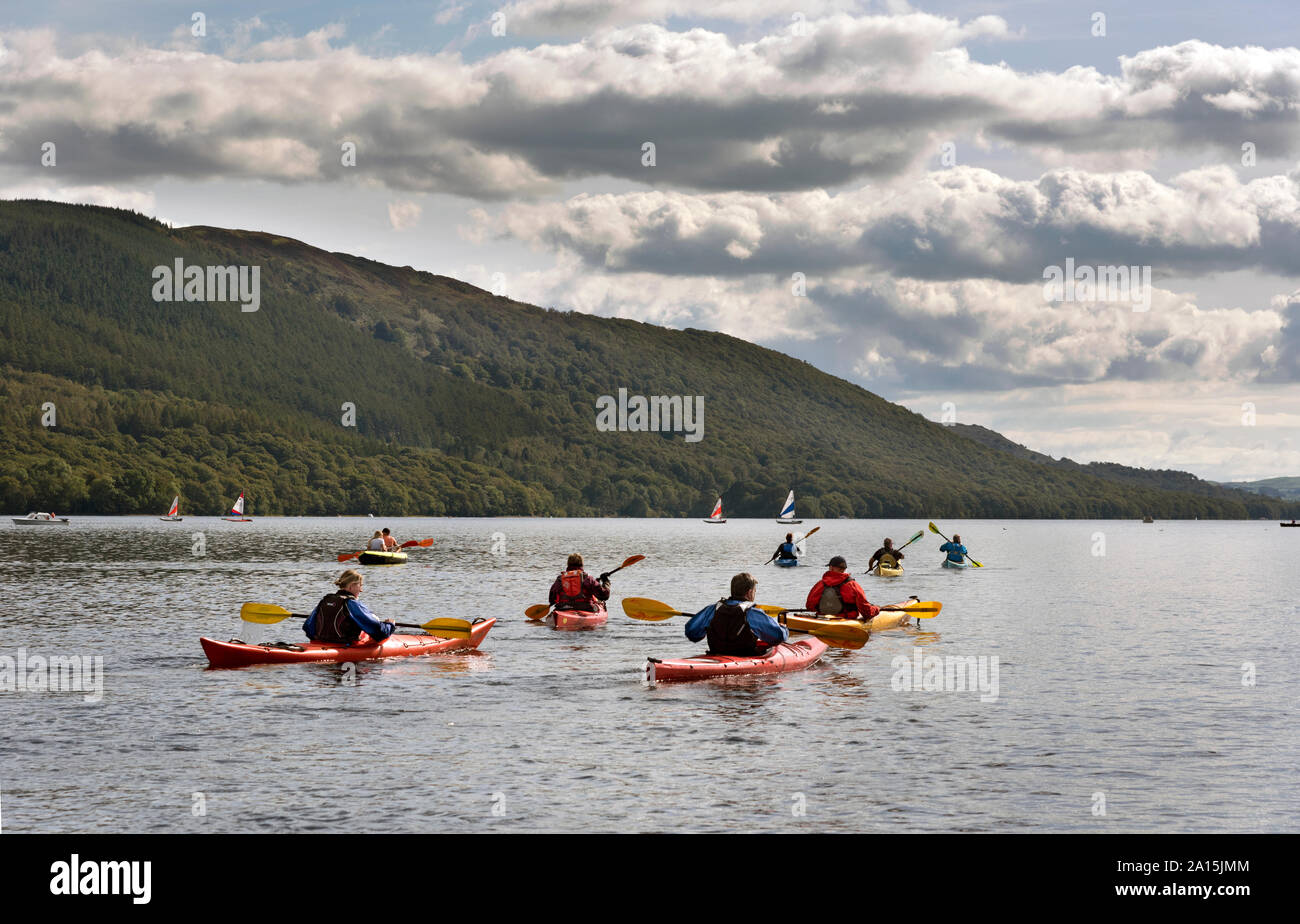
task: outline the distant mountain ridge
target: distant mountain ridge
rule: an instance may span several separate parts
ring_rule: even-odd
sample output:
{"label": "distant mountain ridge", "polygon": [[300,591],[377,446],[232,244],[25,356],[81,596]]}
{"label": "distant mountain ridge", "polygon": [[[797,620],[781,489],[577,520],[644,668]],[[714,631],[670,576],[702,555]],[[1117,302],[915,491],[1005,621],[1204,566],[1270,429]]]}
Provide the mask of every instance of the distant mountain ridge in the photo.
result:
{"label": "distant mountain ridge", "polygon": [[1226,488],[1245,491],[1278,498],[1289,501],[1300,501],[1300,477],[1290,476],[1283,476],[1254,481],[1226,482],[1219,483]]}
{"label": "distant mountain ridge", "polygon": [[[977,425],[953,424],[952,429],[957,433],[981,444],[1039,464],[1071,471],[1082,472],[1112,481],[1225,499],[1236,497],[1237,485],[1227,485],[1201,479],[1191,473],[1175,470],[1135,468],[1114,463],[1078,463],[1066,458],[1056,459],[1048,455],[1031,450],[990,429]],[[1300,490],[1295,497],[1286,498],[1281,493],[1272,496],[1292,500],[1300,500]],[[1300,479],[1294,480],[1300,489]],[[1263,495],[1270,492],[1257,491]]]}
{"label": "distant mountain ridge", "polygon": [[[129,211],[38,201],[0,201],[0,500],[7,509],[111,514],[160,512],[179,493],[184,513],[219,513],[243,490],[254,514],[705,516],[719,494],[728,515],[774,517],[792,487],[801,517],[1243,517],[1300,515],[1300,504],[1208,485],[1188,475],[1051,462],[988,431],[945,427],[793,358],[722,334],[539,308],[492,295],[464,282],[318,248],[273,234],[198,226],[177,229]],[[680,432],[605,432],[597,427],[597,402],[624,389],[633,396],[705,396],[703,439],[689,443]],[[151,296],[154,266],[260,266],[259,310],[246,313],[234,302],[156,302]],[[45,406],[57,408],[57,425],[42,426]]]}

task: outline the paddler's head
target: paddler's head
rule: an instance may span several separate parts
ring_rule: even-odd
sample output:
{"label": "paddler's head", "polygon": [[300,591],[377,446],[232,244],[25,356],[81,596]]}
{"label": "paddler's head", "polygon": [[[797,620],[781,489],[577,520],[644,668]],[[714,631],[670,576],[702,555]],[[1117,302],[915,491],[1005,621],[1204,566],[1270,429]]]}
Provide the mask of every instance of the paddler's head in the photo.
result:
{"label": "paddler's head", "polygon": [[960,534],[954,533],[953,540],[955,543],[960,544],[961,540]]}
{"label": "paddler's head", "polygon": [[341,590],[346,591],[357,597],[362,592],[363,586],[363,578],[360,573],[352,569],[348,569],[343,572],[335,582],[336,586]]}
{"label": "paddler's head", "polygon": [[787,533],[785,537],[785,538],[787,542],[792,541],[792,533]]}
{"label": "paddler's head", "polygon": [[893,543],[891,538],[885,538],[883,544],[885,549],[889,549],[893,547]]}
{"label": "paddler's head", "polygon": [[755,597],[757,582],[751,573],[740,573],[731,578],[730,599],[738,600],[753,601]]}
{"label": "paddler's head", "polygon": [[566,567],[566,570],[581,570],[584,566],[583,558],[580,554],[574,553],[568,556]]}
{"label": "paddler's head", "polygon": [[847,571],[847,563],[845,557],[836,555],[828,562],[827,566],[830,570],[840,573]]}

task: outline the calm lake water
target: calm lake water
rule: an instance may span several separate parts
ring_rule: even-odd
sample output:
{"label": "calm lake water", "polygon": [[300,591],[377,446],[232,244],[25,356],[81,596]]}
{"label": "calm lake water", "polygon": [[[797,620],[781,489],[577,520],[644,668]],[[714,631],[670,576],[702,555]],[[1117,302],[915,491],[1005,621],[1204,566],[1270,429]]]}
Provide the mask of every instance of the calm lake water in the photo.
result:
{"label": "calm lake water", "polygon": [[[865,562],[885,534],[904,542],[923,521],[807,521],[810,568],[762,567],[786,530],[769,520],[735,520],[717,527],[694,520],[259,519],[252,523],[75,517],[70,528],[0,526],[0,583],[5,591],[0,655],[99,655],[105,667],[103,700],[89,704],[81,693],[0,692],[0,807],[4,832],[964,831],[977,832],[1300,831],[1296,569],[1300,534],[1271,522],[945,521],[986,567],[970,571],[943,570],[932,533],[909,548],[903,578],[866,577]],[[650,597],[693,611],[719,598],[738,569],[756,573],[760,602],[799,605],[832,554],[844,554],[874,603],[898,602],[913,594],[945,605],[923,628],[878,633],[859,651],[835,651],[802,674],[651,686],[643,680],[644,659],[700,652],[682,634],[683,620],[648,624],[626,618],[617,602],[625,595]],[[309,611],[342,568],[333,560],[385,524],[402,539],[434,537],[405,567],[366,569],[365,602],[380,615],[415,623],[440,615],[499,619],[480,651],[362,664],[352,685],[339,665],[295,665],[209,671],[197,638],[249,637],[237,611],[244,600]],[[615,576],[609,625],[590,632],[559,632],[524,620],[524,608],[541,601],[569,551],[581,551],[595,574],[638,552],[649,559]],[[997,658],[997,700],[976,691],[896,690],[894,658]],[[300,620],[286,620],[266,636],[301,641]],[[200,531],[206,554],[192,554]]]}

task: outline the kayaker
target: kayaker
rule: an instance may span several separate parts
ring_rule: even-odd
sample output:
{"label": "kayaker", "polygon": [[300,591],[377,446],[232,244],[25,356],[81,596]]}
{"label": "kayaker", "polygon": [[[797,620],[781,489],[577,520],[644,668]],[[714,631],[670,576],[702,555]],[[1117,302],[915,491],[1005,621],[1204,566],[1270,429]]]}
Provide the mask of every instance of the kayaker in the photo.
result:
{"label": "kayaker", "polygon": [[868,571],[872,570],[876,565],[878,561],[886,567],[897,567],[898,563],[905,557],[901,551],[893,548],[892,538],[884,538],[883,546],[874,553],[869,561]]}
{"label": "kayaker", "polygon": [[367,550],[374,551],[384,551],[385,547],[382,532],[376,530],[367,546]]}
{"label": "kayaker", "polygon": [[357,642],[365,634],[372,641],[378,642],[391,636],[395,628],[393,620],[379,620],[358,598],[363,588],[363,576],[358,572],[349,568],[334,582],[339,590],[324,596],[313,610],[304,625],[304,631],[312,641],[349,645]]}
{"label": "kayaker", "polygon": [[869,602],[861,585],[848,573],[846,559],[838,555],[831,558],[827,565],[828,569],[810,591],[806,601],[806,609],[825,615],[835,615],[846,618],[871,619],[879,613],[879,608]]}
{"label": "kayaker", "polygon": [[797,560],[798,554],[796,546],[794,542],[792,533],[787,533],[785,537],[785,541],[781,544],[773,555],[771,560],[779,559],[784,560]]}
{"label": "kayaker", "polygon": [[695,643],[708,637],[708,654],[741,656],[761,654],[766,648],[787,641],[790,633],[771,616],[754,606],[757,582],[750,573],[740,573],[731,578],[730,596],[706,607],[689,620],[685,628],[686,637]]}
{"label": "kayaker", "polygon": [[963,563],[967,553],[965,546],[961,544],[961,538],[959,534],[954,533],[952,540],[940,546],[939,550],[947,553],[947,560],[958,564]]}
{"label": "kayaker", "polygon": [[585,572],[583,560],[580,554],[575,553],[568,556],[566,570],[557,577],[550,589],[549,600],[553,608],[563,610],[593,611],[604,608],[604,602],[608,600],[610,595],[610,578],[608,574],[602,573],[598,578],[594,578]]}
{"label": "kayaker", "polygon": [[384,550],[389,551],[397,550],[398,544],[393,536],[392,538],[389,528],[383,528],[382,533],[382,537],[384,545]]}

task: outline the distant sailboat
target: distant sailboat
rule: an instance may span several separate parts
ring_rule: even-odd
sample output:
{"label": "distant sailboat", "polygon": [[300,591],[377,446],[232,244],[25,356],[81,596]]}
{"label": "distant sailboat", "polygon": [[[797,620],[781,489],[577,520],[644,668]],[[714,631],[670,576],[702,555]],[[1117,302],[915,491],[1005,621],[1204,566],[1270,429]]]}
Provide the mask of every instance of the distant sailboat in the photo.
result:
{"label": "distant sailboat", "polygon": [[179,503],[179,496],[176,496],[173,501],[166,515],[160,517],[160,520],[167,521],[179,522],[184,519],[178,515]]}
{"label": "distant sailboat", "polygon": [[722,505],[721,498],[719,497],[709,518],[705,519],[703,522],[715,524],[724,524],[728,521],[722,515]]}
{"label": "distant sailboat", "polygon": [[233,515],[224,517],[221,519],[231,522],[251,522],[251,518],[245,517],[245,497],[242,491],[229,513]]}
{"label": "distant sailboat", "polygon": [[794,492],[792,488],[789,493],[787,498],[777,518],[777,523],[789,525],[802,523],[802,520],[795,517],[795,511]]}

